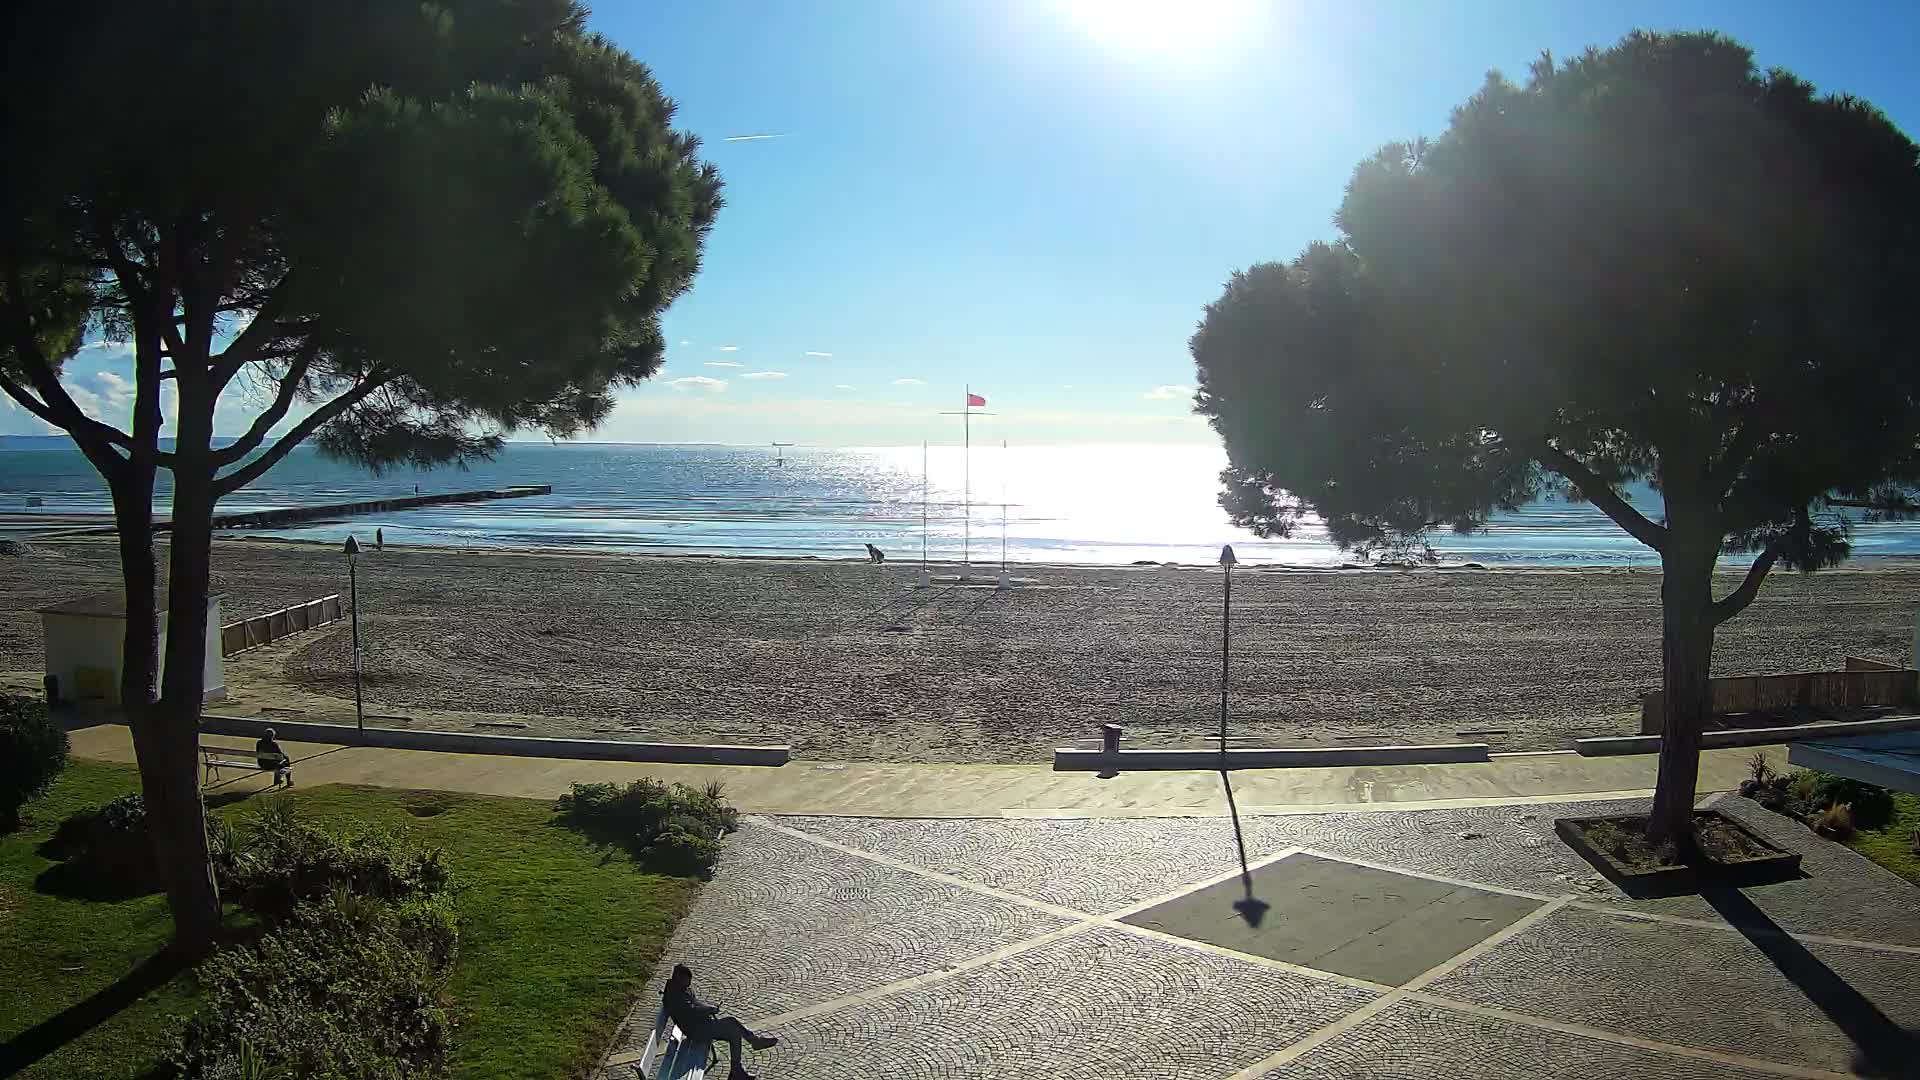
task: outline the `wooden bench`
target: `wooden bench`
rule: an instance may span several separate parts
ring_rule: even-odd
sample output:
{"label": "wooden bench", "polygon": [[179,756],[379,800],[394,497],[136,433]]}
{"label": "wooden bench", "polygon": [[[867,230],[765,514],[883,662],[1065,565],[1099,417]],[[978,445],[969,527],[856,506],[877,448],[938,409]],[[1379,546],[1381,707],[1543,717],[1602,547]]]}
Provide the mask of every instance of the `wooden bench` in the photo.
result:
{"label": "wooden bench", "polygon": [[[203,756],[203,788],[218,778],[218,772],[221,768],[254,771],[276,771],[276,765],[262,764],[251,748],[236,748],[200,743],[199,749]],[[291,779],[291,762],[286,767],[287,776]]]}
{"label": "wooden bench", "polygon": [[[652,1032],[638,1063],[644,1076],[651,1080],[703,1080],[713,1054],[712,1043],[705,1041],[695,1042],[687,1039],[675,1023],[670,1020],[663,1004],[658,1014]],[[657,1072],[651,1068],[657,1050],[663,1054]]]}

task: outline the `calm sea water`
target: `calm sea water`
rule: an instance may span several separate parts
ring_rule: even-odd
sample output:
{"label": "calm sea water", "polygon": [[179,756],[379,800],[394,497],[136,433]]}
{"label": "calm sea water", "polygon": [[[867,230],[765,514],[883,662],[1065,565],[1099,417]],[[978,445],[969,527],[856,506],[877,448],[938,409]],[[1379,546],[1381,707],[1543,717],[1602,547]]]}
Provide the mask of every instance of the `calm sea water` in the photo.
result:
{"label": "calm sea water", "polygon": [[[1260,540],[1231,526],[1215,501],[1224,453],[1216,447],[1111,446],[984,448],[933,447],[923,460],[921,448],[828,448],[526,443],[509,445],[497,460],[465,471],[397,472],[375,477],[301,447],[252,487],[221,504],[228,511],[353,501],[397,495],[531,484],[552,484],[551,496],[419,509],[253,533],[335,543],[351,532],[368,541],[377,526],[390,543],[487,547],[545,547],[630,552],[859,557],[869,541],[898,561],[917,561],[923,553],[923,483],[926,554],[935,561],[1012,562],[1130,563],[1143,560],[1211,564],[1223,543],[1232,543],[1241,561],[1309,566],[1339,564],[1345,557],[1312,525],[1288,540]],[[1653,556],[1589,506],[1549,499],[1498,517],[1483,534],[1437,537],[1435,547],[1447,559],[1521,565],[1653,564]],[[110,512],[103,483],[71,444],[0,439],[0,533],[17,536],[105,521]],[[1858,555],[1920,554],[1920,523],[1865,526],[1855,538]],[[1658,496],[1644,489],[1630,493],[1636,503],[1657,513]],[[164,471],[156,509],[164,515],[170,497]]]}

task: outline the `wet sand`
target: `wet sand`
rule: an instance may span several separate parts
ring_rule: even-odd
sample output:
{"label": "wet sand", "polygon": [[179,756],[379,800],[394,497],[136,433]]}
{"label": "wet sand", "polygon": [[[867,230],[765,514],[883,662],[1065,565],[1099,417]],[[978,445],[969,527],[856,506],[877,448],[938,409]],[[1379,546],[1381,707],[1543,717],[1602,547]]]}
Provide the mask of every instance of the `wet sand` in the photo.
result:
{"label": "wet sand", "polygon": [[[1019,566],[1031,583],[1002,594],[989,587],[914,587],[918,567],[905,564],[501,553],[389,548],[360,557],[361,626],[367,711],[432,728],[522,722],[529,733],[681,741],[782,741],[810,759],[918,762],[1035,762],[1115,721],[1139,744],[1197,743],[1218,732],[1221,577],[1217,568]],[[1574,736],[1637,731],[1637,695],[1658,685],[1658,573],[1650,570],[1240,571],[1234,576],[1232,733],[1265,745],[1361,745],[1388,742],[1489,741],[1496,751],[1564,748]],[[1811,575],[1774,574],[1751,609],[1721,629],[1715,662],[1720,675],[1837,667],[1845,654],[1905,658],[1920,572],[1895,562]],[[37,606],[119,586],[115,549],[103,541],[35,542],[28,557],[0,557],[0,670],[37,682],[41,658]],[[319,718],[352,716],[349,633],[343,622],[229,660],[235,713],[276,705]],[[329,593],[348,593],[344,559],[333,547],[236,540],[216,543],[213,569],[228,622]]]}

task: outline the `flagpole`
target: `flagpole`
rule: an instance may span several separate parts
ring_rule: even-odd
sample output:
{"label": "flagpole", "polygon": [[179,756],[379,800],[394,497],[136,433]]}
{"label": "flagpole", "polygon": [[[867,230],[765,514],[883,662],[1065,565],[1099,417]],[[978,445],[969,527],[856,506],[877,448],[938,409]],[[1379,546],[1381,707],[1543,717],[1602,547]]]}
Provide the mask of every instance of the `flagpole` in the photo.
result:
{"label": "flagpole", "polygon": [[927,442],[923,440],[923,497],[922,514],[923,536],[923,549],[922,568],[924,574],[928,565],[928,446]]}
{"label": "flagpole", "polygon": [[970,570],[970,424],[972,396],[969,383],[965,388],[963,402],[963,509],[964,515],[963,538],[963,572],[960,578],[963,582],[967,580]]}
{"label": "flagpole", "polygon": [[1007,555],[1007,474],[1008,470],[1006,458],[1007,442],[1003,439],[1002,449],[1003,453],[1001,461],[1002,477],[1002,542],[1001,563],[1000,567],[1003,577],[1006,571]]}

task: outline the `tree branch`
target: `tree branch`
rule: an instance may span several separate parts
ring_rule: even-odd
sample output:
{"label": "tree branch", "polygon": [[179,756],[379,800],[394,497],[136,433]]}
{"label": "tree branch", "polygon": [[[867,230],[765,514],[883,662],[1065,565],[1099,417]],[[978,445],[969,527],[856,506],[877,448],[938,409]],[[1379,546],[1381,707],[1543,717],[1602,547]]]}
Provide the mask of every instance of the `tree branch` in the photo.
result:
{"label": "tree branch", "polygon": [[1712,604],[1708,611],[1716,626],[1739,614],[1754,600],[1764,580],[1779,557],[1784,542],[1783,538],[1769,543],[1755,560],[1740,586],[1726,597]]}
{"label": "tree branch", "polygon": [[310,349],[294,361],[286,374],[281,377],[275,399],[264,412],[257,416],[246,433],[237,441],[212,453],[215,470],[239,462],[260,445],[272,427],[286,416],[310,367],[313,354],[316,350]]}
{"label": "tree branch", "polygon": [[395,373],[370,373],[365,379],[351,390],[316,410],[278,440],[257,459],[238,470],[214,481],[215,498],[221,498],[243,487],[265,473],[320,427],[336,418],[397,377]]}
{"label": "tree branch", "polygon": [[1712,468],[1709,475],[1709,487],[1715,498],[1720,499],[1728,495],[1742,468],[1748,463],[1761,438],[1760,427],[1750,418],[1737,428],[1721,458]]}
{"label": "tree branch", "polygon": [[287,302],[289,275],[277,284],[255,310],[254,319],[215,360],[212,372],[212,386],[217,394],[247,364],[262,358],[262,350],[272,339],[279,328],[276,324]]}
{"label": "tree branch", "polygon": [[1634,508],[1609,484],[1585,465],[1567,453],[1553,446],[1544,436],[1536,444],[1534,448],[1542,463],[1575,484],[1588,499],[1618,525],[1646,546],[1658,552],[1665,551],[1668,532],[1666,528],[1651,521]]}

